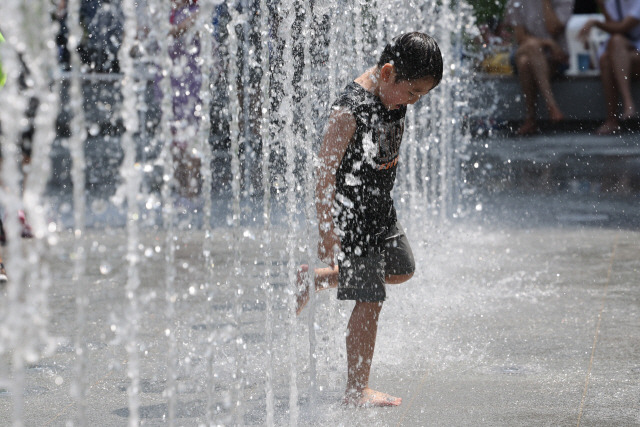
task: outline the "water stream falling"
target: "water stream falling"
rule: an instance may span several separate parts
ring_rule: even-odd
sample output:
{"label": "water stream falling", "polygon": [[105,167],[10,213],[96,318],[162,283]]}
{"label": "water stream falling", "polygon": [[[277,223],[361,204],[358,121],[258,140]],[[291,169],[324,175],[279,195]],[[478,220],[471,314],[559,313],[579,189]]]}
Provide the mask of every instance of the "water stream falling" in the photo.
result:
{"label": "water stream falling", "polygon": [[[24,397],[29,395],[28,368],[69,350],[69,368],[56,372],[57,393],[68,395],[75,403],[58,417],[72,425],[90,425],[94,394],[101,377],[119,380],[115,393],[126,393],[126,408],[114,412],[133,426],[154,417],[176,426],[182,418],[194,418],[201,424],[299,424],[322,403],[341,392],[345,359],[343,323],[347,310],[327,292],[313,294],[305,316],[295,317],[296,267],[304,263],[317,268],[314,193],[315,161],[330,104],[346,83],[374,64],[386,42],[401,32],[419,30],[435,36],[446,63],[444,81],[426,99],[409,109],[395,194],[397,208],[410,222],[435,223],[465,214],[461,202],[464,177],[460,168],[469,139],[463,125],[470,93],[462,51],[467,30],[473,25],[470,8],[464,1],[254,0],[200,0],[196,22],[180,36],[188,55],[198,51],[194,71],[203,83],[184,92],[196,120],[180,119],[172,98],[178,90],[171,79],[183,77],[188,59],[172,61],[171,0],[111,0],[122,9],[124,20],[118,73],[96,73],[74,53],[83,38],[79,18],[80,0],[67,1],[71,72],[57,64],[53,43],[58,24],[50,20],[50,0],[5,0],[0,6],[0,15],[13,17],[1,26],[7,42],[0,47],[4,69],[9,71],[8,84],[0,90],[3,164],[1,199],[8,239],[2,254],[10,277],[0,301],[0,393],[11,396],[11,415],[14,426],[30,424]],[[21,181],[19,137],[27,102],[34,95],[40,99],[34,150],[27,180]],[[179,153],[195,160],[189,183],[198,190],[192,198],[183,194]],[[16,208],[24,206],[36,237],[27,243],[20,238]],[[32,71],[30,90],[18,90],[19,50]],[[68,265],[69,279],[50,273],[50,260]],[[148,393],[157,393],[154,405],[149,404]],[[57,309],[67,293],[73,299]],[[175,149],[184,140],[186,151]]]}

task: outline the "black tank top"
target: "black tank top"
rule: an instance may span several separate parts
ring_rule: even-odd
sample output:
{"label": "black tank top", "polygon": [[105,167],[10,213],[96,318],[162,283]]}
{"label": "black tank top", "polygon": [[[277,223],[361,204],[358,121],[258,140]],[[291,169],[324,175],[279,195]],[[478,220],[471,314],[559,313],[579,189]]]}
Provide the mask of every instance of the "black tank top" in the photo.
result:
{"label": "black tank top", "polygon": [[388,110],[376,95],[372,94],[355,82],[350,82],[332,106],[348,110],[354,116],[356,123],[355,133],[349,143],[336,175],[335,216],[337,228],[361,241],[383,233],[396,223],[397,219],[391,195],[395,180],[400,146],[404,129],[404,122],[406,111],[405,105],[395,110]]}

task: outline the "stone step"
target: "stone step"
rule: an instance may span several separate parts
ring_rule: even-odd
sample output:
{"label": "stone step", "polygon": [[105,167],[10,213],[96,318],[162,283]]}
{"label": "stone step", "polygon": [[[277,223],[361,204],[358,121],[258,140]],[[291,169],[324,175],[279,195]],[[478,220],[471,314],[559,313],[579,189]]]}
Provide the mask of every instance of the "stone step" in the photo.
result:
{"label": "stone step", "polygon": [[[504,76],[478,74],[473,81],[474,89],[478,95],[472,98],[472,111],[481,111],[489,117],[499,122],[523,120],[525,113],[525,103],[517,76],[512,75]],[[606,114],[602,85],[599,75],[586,74],[574,76],[565,76],[552,81],[552,89],[559,106],[569,121],[603,121]],[[538,107],[538,115],[542,120],[547,117],[546,108],[540,96],[537,101]],[[640,81],[632,81],[632,92],[634,99],[640,99]]]}
{"label": "stone step", "polygon": [[568,191],[609,191],[625,193],[640,193],[640,135],[632,132],[626,132],[612,136],[598,136],[584,132],[578,133],[568,133],[558,132],[518,138],[501,135],[491,138],[475,139],[470,149],[471,159],[467,168],[469,181],[473,184],[498,190],[511,188]]}

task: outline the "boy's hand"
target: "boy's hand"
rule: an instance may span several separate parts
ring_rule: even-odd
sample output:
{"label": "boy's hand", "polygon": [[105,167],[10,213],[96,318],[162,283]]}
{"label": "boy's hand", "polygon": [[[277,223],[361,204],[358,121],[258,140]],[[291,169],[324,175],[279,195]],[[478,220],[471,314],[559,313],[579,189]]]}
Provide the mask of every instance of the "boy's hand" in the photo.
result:
{"label": "boy's hand", "polygon": [[318,258],[323,262],[332,267],[334,267],[334,254],[338,252],[340,248],[340,241],[338,237],[333,230],[321,234],[318,244]]}

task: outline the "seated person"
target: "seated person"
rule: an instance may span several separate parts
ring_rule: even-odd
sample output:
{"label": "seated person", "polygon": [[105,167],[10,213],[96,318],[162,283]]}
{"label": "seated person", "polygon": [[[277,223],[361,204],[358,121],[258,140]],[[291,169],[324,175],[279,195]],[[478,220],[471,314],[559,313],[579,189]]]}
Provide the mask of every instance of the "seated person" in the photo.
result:
{"label": "seated person", "polygon": [[547,106],[550,121],[557,122],[563,120],[564,116],[557,103],[551,89],[551,78],[556,75],[561,74],[568,68],[568,50],[565,35],[565,27],[573,12],[574,0],[509,0],[506,9],[505,22],[514,29],[517,48],[513,56],[514,68],[518,75],[525,99],[526,109],[526,116],[524,122],[517,132],[521,136],[535,133],[538,129],[536,113],[536,99],[539,92],[542,96]]}
{"label": "seated person", "polygon": [[[602,45],[598,54],[607,113],[605,121],[595,132],[600,135],[612,134],[619,130],[619,121],[637,118],[637,109],[631,94],[631,80],[640,77],[640,0],[598,0],[605,17],[605,21],[589,20],[580,31],[580,37],[586,41],[592,28],[596,27],[610,34],[608,40]],[[620,98],[622,102],[622,113],[618,113]]]}
{"label": "seated person", "polygon": [[512,36],[511,32],[505,27],[503,20],[491,17],[484,22],[478,24],[480,35],[475,41],[480,46],[482,55],[479,65],[480,70],[488,74],[507,75],[513,74],[512,65],[510,59],[511,54]]}

